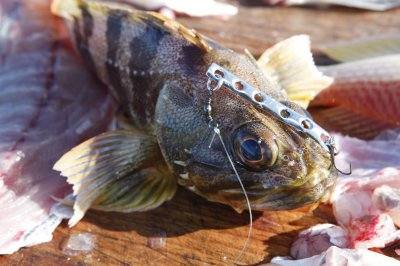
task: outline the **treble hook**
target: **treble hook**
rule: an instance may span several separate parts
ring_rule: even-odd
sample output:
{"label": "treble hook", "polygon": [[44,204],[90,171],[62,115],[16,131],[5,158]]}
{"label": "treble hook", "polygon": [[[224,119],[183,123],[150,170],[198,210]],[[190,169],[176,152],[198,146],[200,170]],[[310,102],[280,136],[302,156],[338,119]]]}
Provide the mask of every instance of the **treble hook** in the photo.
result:
{"label": "treble hook", "polygon": [[335,147],[331,145],[328,146],[331,158],[331,166],[332,166],[340,173],[344,175],[351,175],[352,171],[352,167],[350,162],[349,164],[349,170],[348,172],[344,172],[336,167],[335,159],[334,157],[340,152],[335,152]]}

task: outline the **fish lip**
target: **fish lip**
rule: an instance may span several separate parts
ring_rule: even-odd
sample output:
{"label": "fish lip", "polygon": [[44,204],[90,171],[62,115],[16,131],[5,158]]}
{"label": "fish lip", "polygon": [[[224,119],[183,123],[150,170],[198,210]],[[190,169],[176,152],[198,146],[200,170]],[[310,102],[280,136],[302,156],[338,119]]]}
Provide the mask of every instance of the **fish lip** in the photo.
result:
{"label": "fish lip", "polygon": [[[321,185],[323,189],[317,196],[307,193],[301,195],[305,196],[309,194],[309,196],[305,197],[303,201],[297,201],[299,202],[292,201],[293,197],[299,196],[298,192],[301,192],[304,188],[304,186],[297,187],[289,189],[285,194],[280,197],[274,199],[270,201],[264,201],[265,197],[259,200],[255,203],[252,203],[252,207],[256,210],[288,210],[297,208],[308,204],[320,202],[326,196],[331,194],[336,184],[337,176],[337,171],[332,168],[329,173],[325,178],[321,178],[321,180],[313,186],[306,188],[305,192],[312,192]],[[273,205],[273,203],[279,203],[281,202],[288,202],[288,205],[284,204],[279,206],[270,207],[265,205]]]}
{"label": "fish lip", "polygon": [[[324,197],[332,192],[336,182],[337,172],[333,169],[331,169],[328,175],[312,186],[306,187],[302,185],[298,187],[292,187],[288,186],[278,187],[281,192],[275,191],[277,193],[283,193],[278,197],[271,198],[269,195],[274,194],[274,188],[264,189],[263,191],[263,186],[259,184],[246,188],[246,192],[250,199],[250,203],[253,210],[268,210],[272,211],[277,210],[288,210],[297,208],[309,204],[321,201]],[[219,190],[219,193],[227,195],[232,199],[236,197],[243,196],[243,192],[240,188],[232,188],[230,189]],[[243,199],[231,200],[236,203],[230,205],[239,210],[247,208],[246,202],[244,201],[244,197],[240,197]],[[323,188],[316,196],[315,189],[318,193],[318,187]],[[306,192],[301,195],[301,191]],[[304,200],[297,201],[297,199],[302,199]],[[261,196],[262,193],[266,196]]]}

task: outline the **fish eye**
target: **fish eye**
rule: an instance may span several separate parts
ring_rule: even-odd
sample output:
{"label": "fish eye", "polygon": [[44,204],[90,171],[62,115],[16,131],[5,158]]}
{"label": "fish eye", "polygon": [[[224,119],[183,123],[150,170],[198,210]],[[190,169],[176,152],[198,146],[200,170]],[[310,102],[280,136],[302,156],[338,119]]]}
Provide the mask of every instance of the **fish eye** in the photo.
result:
{"label": "fish eye", "polygon": [[244,141],[243,141],[240,146],[240,150],[242,154],[244,157],[245,158],[250,161],[258,161],[263,158],[262,157],[260,144],[255,140],[253,139],[248,139]]}
{"label": "fish eye", "polygon": [[261,138],[248,132],[245,130],[243,131],[239,131],[235,136],[233,145],[235,154],[241,164],[253,170],[258,170],[256,171],[264,170],[274,165],[277,157],[277,146],[275,142],[269,143]]}

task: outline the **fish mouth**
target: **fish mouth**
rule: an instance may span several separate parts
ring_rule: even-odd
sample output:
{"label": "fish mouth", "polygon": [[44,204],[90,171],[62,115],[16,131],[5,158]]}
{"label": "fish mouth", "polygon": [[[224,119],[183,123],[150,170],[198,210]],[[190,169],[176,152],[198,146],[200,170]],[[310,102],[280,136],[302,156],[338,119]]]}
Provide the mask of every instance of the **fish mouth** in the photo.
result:
{"label": "fish mouth", "polygon": [[[304,178],[308,180],[300,185],[289,185],[273,188],[265,188],[261,185],[254,185],[246,188],[246,192],[250,200],[250,204],[253,210],[288,210],[297,208],[309,204],[320,202],[328,199],[335,185],[337,176],[337,171],[333,167],[323,170],[317,168]],[[240,188],[236,188],[232,189],[223,189],[218,192],[218,198],[227,203],[239,212],[241,212],[248,207],[247,206],[243,192]]]}
{"label": "fish mouth", "polygon": [[337,172],[334,168],[331,168],[325,178],[320,178],[311,177],[307,182],[300,186],[288,187],[284,187],[274,191],[275,190],[268,191],[264,197],[256,201],[251,203],[252,208],[256,210],[285,210],[294,209],[308,204],[320,202],[329,199],[336,182]]}

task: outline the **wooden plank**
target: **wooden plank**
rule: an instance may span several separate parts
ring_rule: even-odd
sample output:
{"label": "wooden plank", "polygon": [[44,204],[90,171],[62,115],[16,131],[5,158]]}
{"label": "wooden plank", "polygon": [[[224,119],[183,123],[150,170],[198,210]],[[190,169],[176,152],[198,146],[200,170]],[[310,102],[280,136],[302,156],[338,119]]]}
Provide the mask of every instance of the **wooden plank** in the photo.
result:
{"label": "wooden plank", "polygon": [[[180,188],[176,198],[155,210],[143,213],[124,214],[90,211],[82,222],[73,228],[69,228],[64,224],[57,229],[51,242],[24,249],[12,255],[0,257],[0,265],[133,265],[230,264],[239,253],[246,239],[248,228],[248,213],[238,214],[229,207],[209,202]],[[275,42],[297,34],[306,33],[312,36],[313,47],[317,48],[338,40],[344,40],[384,33],[399,33],[400,9],[382,13],[337,8],[327,9],[243,7],[242,7],[239,14],[227,21],[208,18],[204,19],[181,18],[180,21],[215,39],[228,47],[238,51],[248,48],[253,54],[258,55]],[[243,255],[241,262],[248,264],[267,262],[275,255],[287,255],[290,246],[298,231],[318,223],[334,221],[330,207],[322,204],[315,211],[308,207],[291,211],[255,213],[254,230],[250,245]],[[95,248],[87,254],[72,255],[62,250],[69,236],[83,232],[91,233],[94,238]],[[165,245],[154,246],[153,242],[165,241]]]}
{"label": "wooden plank", "polygon": [[[24,249],[10,256],[4,256],[0,258],[0,264],[27,265],[75,265],[80,264],[113,265],[123,265],[198,264],[206,263],[211,264],[231,263],[239,253],[246,239],[248,230],[248,213],[238,214],[229,207],[219,204],[211,203],[181,188],[175,198],[158,209],[143,213],[122,214],[91,211],[76,227],[70,229],[64,223],[56,231],[52,242]],[[303,208],[295,211],[267,212],[254,212],[255,220],[254,229],[249,248],[245,251],[242,261],[249,265],[270,260],[272,256],[287,254],[290,244],[298,231],[313,224],[329,221],[334,222],[329,206],[321,206],[313,211],[308,208]],[[69,237],[79,233],[91,233],[95,240],[95,247],[91,253],[72,256],[63,250]],[[159,236],[165,236],[165,247],[152,247],[151,241],[157,241]]]}
{"label": "wooden plank", "polygon": [[373,12],[361,10],[336,7],[337,8],[309,8],[297,7],[277,8],[255,7],[246,7],[240,6],[239,14],[226,21],[210,18],[202,19],[184,18],[180,19],[181,22],[214,39],[228,47],[237,51],[241,51],[245,48],[249,49],[253,54],[258,56],[267,48],[277,42],[297,34],[307,34],[311,36],[313,48],[319,48],[338,41],[355,39],[375,35],[400,33],[400,9],[391,10],[384,12]]}

